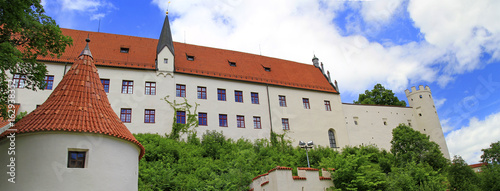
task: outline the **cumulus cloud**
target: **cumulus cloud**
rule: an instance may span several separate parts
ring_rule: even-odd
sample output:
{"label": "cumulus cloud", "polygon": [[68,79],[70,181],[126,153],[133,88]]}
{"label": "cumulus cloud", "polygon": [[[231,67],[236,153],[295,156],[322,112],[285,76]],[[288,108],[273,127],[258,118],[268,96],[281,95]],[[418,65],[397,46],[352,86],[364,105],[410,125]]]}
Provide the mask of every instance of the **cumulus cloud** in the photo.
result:
{"label": "cumulus cloud", "polygon": [[[446,140],[449,151],[451,156],[455,155],[459,155],[470,164],[478,163],[482,154],[481,149],[488,148],[491,143],[495,142],[500,141],[500,128],[498,128],[500,123],[500,111],[499,113],[488,115],[484,120],[480,120],[474,117],[470,119],[469,125],[463,127],[458,130],[452,131],[446,136]],[[445,121],[444,119],[442,123]]]}
{"label": "cumulus cloud", "polygon": [[445,98],[440,99],[436,98],[433,99],[435,104],[436,109],[438,109],[445,103],[447,99]]}
{"label": "cumulus cloud", "polygon": [[66,28],[74,28],[76,24],[83,22],[77,19],[81,16],[87,17],[89,21],[90,20],[98,20],[103,18],[112,11],[117,9],[112,3],[105,0],[43,0],[42,3],[45,9],[49,12],[56,13],[55,17],[59,25]]}
{"label": "cumulus cloud", "polygon": [[[479,58],[484,52],[492,54],[491,60],[500,60],[499,46],[493,46],[500,43],[500,23],[494,21],[500,17],[491,7],[494,1],[486,2],[437,2],[415,1],[403,4],[401,0],[351,2],[335,1],[302,1],[298,0],[282,1],[252,1],[232,0],[212,1],[175,1],[170,4],[170,13],[175,19],[171,24],[175,41],[234,50],[291,60],[310,64],[313,53],[325,64],[325,68],[330,71],[344,93],[355,95],[371,87],[376,83],[382,83],[395,91],[401,91],[407,88],[409,83],[436,82],[443,87],[454,80],[454,75],[480,67]],[[382,26],[390,24],[394,17],[400,16],[400,12],[407,11],[414,22],[414,26],[421,30],[423,41],[406,43],[399,45],[383,44],[369,41],[362,33],[343,36],[333,21],[345,7],[354,7],[362,14],[347,24],[354,28],[362,24]],[[167,10],[168,1],[152,0],[162,11]],[[477,9],[468,9],[477,5]],[[483,8],[487,11],[479,11]]]}

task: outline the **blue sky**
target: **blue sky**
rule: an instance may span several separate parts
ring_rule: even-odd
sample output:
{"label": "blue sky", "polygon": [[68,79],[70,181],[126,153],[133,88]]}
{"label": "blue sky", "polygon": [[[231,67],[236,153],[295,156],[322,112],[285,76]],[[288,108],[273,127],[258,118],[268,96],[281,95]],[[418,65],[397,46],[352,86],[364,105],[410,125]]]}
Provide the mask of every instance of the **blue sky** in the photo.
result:
{"label": "blue sky", "polygon": [[500,11],[500,1],[489,0],[479,1],[456,0],[426,1],[422,0],[322,1],[282,0],[277,1],[209,0],[203,1],[187,0],[170,2],[157,0],[146,1],[84,0],[44,0],[45,11],[63,28],[102,32],[151,38],[158,38],[168,6],[174,41],[233,50],[274,57],[310,64],[314,53],[332,74],[332,78],[338,81],[343,102],[352,102],[361,93],[379,83],[394,91],[400,99],[406,100],[404,91],[412,86],[427,85],[431,88],[451,155],[460,155],[469,163],[478,163],[482,148],[487,148],[489,144],[500,140],[500,78],[497,74],[500,70]]}

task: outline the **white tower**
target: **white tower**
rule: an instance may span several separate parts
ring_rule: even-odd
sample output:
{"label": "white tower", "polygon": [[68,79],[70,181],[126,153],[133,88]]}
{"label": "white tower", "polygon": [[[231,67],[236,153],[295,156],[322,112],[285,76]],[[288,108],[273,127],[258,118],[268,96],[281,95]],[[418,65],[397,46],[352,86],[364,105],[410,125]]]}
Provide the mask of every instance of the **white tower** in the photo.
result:
{"label": "white tower", "polygon": [[409,102],[409,106],[413,108],[415,118],[417,122],[411,127],[417,130],[430,136],[430,140],[437,143],[440,147],[443,154],[446,158],[450,159],[449,153],[442,129],[432,96],[430,88],[427,86],[420,85],[418,91],[415,86],[411,88],[411,90],[405,90],[406,96]]}

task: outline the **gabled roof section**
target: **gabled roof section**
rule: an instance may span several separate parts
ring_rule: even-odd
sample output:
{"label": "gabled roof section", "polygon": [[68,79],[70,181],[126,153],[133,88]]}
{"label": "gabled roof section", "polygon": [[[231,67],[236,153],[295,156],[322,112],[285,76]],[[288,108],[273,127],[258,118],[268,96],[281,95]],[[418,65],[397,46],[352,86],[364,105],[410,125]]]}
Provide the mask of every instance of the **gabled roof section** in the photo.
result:
{"label": "gabled roof section", "polygon": [[[144,148],[121,121],[111,107],[106,94],[102,85],[96,67],[91,56],[83,53],[74,64],[51,94],[43,104],[14,125],[11,129],[17,129],[17,134],[25,133],[54,131],[81,132],[101,134],[112,136],[129,141],[137,145],[140,149],[140,153],[139,160],[146,153]],[[8,132],[6,132],[0,135],[0,139],[4,138]]]}
{"label": "gabled roof section", "polygon": [[158,42],[156,54],[159,54],[162,50],[163,48],[168,47],[168,48],[172,54],[176,54],[174,52],[174,48],[173,43],[168,16],[168,12],[167,15],[165,17],[164,25],[163,25],[159,40]]}
{"label": "gabled roof section", "polygon": [[[82,52],[82,47],[85,47],[85,40],[88,36],[92,41],[92,46],[94,62],[95,66],[107,66],[140,69],[146,69],[153,70],[156,68],[155,61],[157,56],[155,53],[155,47],[158,43],[157,39],[146,38],[104,33],[67,29],[61,28],[62,34],[69,36],[73,39],[73,46],[67,46],[65,51],[60,58],[47,56],[47,57],[38,56],[38,60],[42,61],[75,63],[77,60],[76,56]],[[128,48],[128,53],[121,52],[122,48]]]}
{"label": "gabled roof section", "polygon": [[[252,54],[228,50],[200,46],[174,42],[175,49],[177,50],[175,54],[175,72],[189,74],[244,81],[268,84],[305,89],[334,93],[338,93],[324,76],[320,70],[312,65],[305,64],[274,58]],[[194,56],[194,60],[190,61],[186,59],[186,54]],[[228,65],[228,60],[237,63],[236,67]]]}

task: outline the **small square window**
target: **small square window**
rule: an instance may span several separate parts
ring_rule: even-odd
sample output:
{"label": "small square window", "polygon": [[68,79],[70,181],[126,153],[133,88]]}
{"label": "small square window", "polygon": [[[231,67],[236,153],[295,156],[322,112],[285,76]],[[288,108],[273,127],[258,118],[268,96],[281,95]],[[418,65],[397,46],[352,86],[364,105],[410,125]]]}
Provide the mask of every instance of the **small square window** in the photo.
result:
{"label": "small square window", "polygon": [[177,84],[176,87],[176,97],[186,97],[186,87],[185,85]]}
{"label": "small square window", "polygon": [[131,81],[123,80],[122,83],[122,93],[125,94],[132,94],[133,92],[133,81]]}
{"label": "small square window", "polygon": [[243,102],[243,95],[242,91],[235,91],[235,102]]}
{"label": "small square window", "polygon": [[101,79],[101,82],[103,86],[105,92],[108,93],[109,93],[109,89],[110,81],[109,79]]}
{"label": "small square window", "polygon": [[261,118],[259,117],[254,116],[253,118],[254,128],[255,129],[259,129],[263,128],[261,126]]}
{"label": "small square window", "polygon": [[198,86],[197,89],[197,95],[198,99],[207,99],[207,92],[206,87],[204,87]]}
{"label": "small square window", "polygon": [[54,76],[52,75],[47,75],[49,76],[45,76],[44,79],[45,87],[44,89],[48,90],[52,90],[53,86]]}
{"label": "small square window", "polygon": [[252,92],[251,94],[251,98],[252,104],[259,104],[259,94],[255,92]]}
{"label": "small square window", "polygon": [[186,57],[188,61],[194,61],[194,56],[188,55],[186,53]]}
{"label": "small square window", "polygon": [[220,101],[226,101],[226,90],[224,89],[217,89],[218,99]]}
{"label": "small square window", "polygon": [[166,58],[164,58],[164,64],[168,64],[168,59]]}
{"label": "small square window", "polygon": [[176,114],[176,123],[181,124],[186,124],[186,112],[184,111],[177,111]]}
{"label": "small square window", "polygon": [[199,126],[207,126],[208,122],[207,124],[207,113],[199,113],[198,116]]}
{"label": "small square window", "polygon": [[86,155],[86,151],[68,151],[68,159],[67,168],[85,168]]}
{"label": "small square window", "polygon": [[222,127],[228,127],[227,120],[227,115],[225,114],[219,114],[219,126]]}
{"label": "small square window", "polygon": [[147,123],[155,123],[155,110],[153,109],[146,109],[145,112],[144,122]]}
{"label": "small square window", "polygon": [[145,94],[148,95],[156,95],[156,83],[154,82],[145,82]]}
{"label": "small square window", "polygon": [[240,128],[245,128],[245,123],[244,116],[238,115],[237,116],[237,127]]}
{"label": "small square window", "polygon": [[121,47],[120,50],[121,53],[129,53],[129,48],[127,48]]}
{"label": "small square window", "polygon": [[121,121],[125,123],[131,123],[131,109],[123,109],[122,107],[121,111],[120,116]]}

